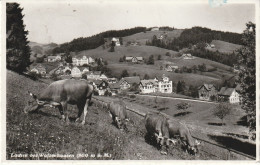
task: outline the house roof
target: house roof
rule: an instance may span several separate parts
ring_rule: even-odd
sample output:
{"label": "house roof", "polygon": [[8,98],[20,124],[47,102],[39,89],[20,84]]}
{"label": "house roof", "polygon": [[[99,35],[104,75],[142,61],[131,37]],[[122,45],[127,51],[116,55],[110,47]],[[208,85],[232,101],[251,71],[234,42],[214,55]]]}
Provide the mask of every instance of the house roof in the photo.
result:
{"label": "house roof", "polygon": [[143,57],[136,57],[138,61],[139,60],[143,60]]}
{"label": "house roof", "polygon": [[204,84],[198,88],[200,89],[204,86],[206,89],[206,90],[210,91],[213,87],[216,88],[213,84]]}
{"label": "house roof", "polygon": [[141,84],[144,86],[150,84],[150,83],[155,84],[156,84],[155,80],[153,79],[149,79],[151,80],[141,80]]}
{"label": "house roof", "polygon": [[51,59],[56,59],[56,56],[49,56],[46,58]]}
{"label": "house roof", "polygon": [[109,88],[112,89],[120,89],[120,84],[118,83],[111,83],[113,84],[109,84]]}
{"label": "house roof", "polygon": [[132,77],[123,77],[120,81],[121,84],[124,80],[125,81],[130,84],[136,83],[137,84],[141,83],[140,82],[140,77],[139,76],[136,76]]}
{"label": "house roof", "polygon": [[231,96],[232,92],[236,89],[234,88],[230,88],[222,87],[220,91],[219,90],[218,95],[229,96]]}
{"label": "house roof", "polygon": [[126,57],[125,60],[132,60],[133,57],[129,56],[131,57]]}

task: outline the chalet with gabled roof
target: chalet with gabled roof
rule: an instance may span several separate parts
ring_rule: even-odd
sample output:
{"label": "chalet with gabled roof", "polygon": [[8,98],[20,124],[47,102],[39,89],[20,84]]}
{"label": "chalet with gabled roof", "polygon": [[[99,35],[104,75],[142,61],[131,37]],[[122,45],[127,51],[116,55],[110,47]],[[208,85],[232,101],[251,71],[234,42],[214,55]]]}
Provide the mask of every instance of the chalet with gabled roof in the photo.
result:
{"label": "chalet with gabled roof", "polygon": [[210,98],[214,96],[215,97],[217,97],[218,92],[216,87],[212,84],[205,84],[201,85],[198,89],[199,97],[199,99],[204,100],[210,100]]}

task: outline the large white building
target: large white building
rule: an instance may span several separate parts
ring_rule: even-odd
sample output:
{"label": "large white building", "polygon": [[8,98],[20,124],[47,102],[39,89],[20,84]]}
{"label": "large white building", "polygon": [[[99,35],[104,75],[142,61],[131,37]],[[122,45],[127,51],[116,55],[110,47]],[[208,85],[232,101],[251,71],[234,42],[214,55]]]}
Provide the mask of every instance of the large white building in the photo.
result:
{"label": "large white building", "polygon": [[72,62],[74,66],[81,66],[85,64],[89,64],[94,62],[94,59],[90,57],[82,56],[84,57],[77,59],[79,58],[74,57],[72,58]]}
{"label": "large white building", "polygon": [[230,88],[222,87],[219,92],[218,95],[218,99],[225,101],[227,101],[232,104],[239,103],[240,103],[240,95],[237,91],[236,88]]}
{"label": "large white building", "polygon": [[145,80],[141,80],[139,87],[142,94],[143,93],[145,94],[150,93],[158,92],[163,93],[172,93],[172,81],[168,80],[170,79],[164,75],[163,75],[161,79],[155,78],[156,79]]}

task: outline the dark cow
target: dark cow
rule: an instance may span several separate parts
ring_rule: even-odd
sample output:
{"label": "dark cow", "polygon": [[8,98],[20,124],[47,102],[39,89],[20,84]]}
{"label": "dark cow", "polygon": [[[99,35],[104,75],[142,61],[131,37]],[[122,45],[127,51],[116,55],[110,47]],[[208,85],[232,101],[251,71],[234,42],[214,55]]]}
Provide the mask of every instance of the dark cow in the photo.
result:
{"label": "dark cow", "polygon": [[109,107],[109,112],[112,118],[114,123],[116,123],[116,124],[119,129],[123,129],[126,128],[127,123],[129,120],[126,109],[126,106],[124,102],[120,100],[121,101],[114,101],[110,103],[109,102],[108,109]]}
{"label": "dark cow", "polygon": [[173,138],[179,137],[182,142],[191,153],[192,151],[192,154],[196,154],[198,151],[198,146],[200,143],[196,140],[193,139],[188,128],[185,124],[173,119],[168,119],[167,121],[167,125],[169,133],[169,137],[172,139]]}
{"label": "dark cow", "polygon": [[[47,88],[40,93],[38,97],[35,95],[31,93],[30,94],[34,99],[33,103],[29,102],[28,105],[24,108],[24,112],[26,113],[37,110],[43,106],[58,107],[59,110],[62,116],[62,120],[66,120],[67,122],[69,121],[68,116],[67,108],[67,104],[77,105],[79,111],[78,112],[78,116],[76,120],[77,121],[79,120],[81,116],[83,111],[84,111],[83,119],[81,124],[84,125],[85,123],[85,117],[86,119],[88,105],[90,104],[91,99],[93,90],[93,86],[87,83],[86,81],[82,80],[77,80],[69,79],[67,80],[62,80],[51,83]],[[65,117],[64,115],[65,112]]]}
{"label": "dark cow", "polygon": [[[150,113],[152,114],[146,114],[145,119],[145,125],[147,132],[147,137],[151,140],[155,139],[158,145],[159,143],[161,148],[164,144],[164,139],[168,139],[169,138],[169,134],[167,124],[167,118],[164,116],[160,114]],[[164,151],[160,152],[163,154],[168,154]]]}

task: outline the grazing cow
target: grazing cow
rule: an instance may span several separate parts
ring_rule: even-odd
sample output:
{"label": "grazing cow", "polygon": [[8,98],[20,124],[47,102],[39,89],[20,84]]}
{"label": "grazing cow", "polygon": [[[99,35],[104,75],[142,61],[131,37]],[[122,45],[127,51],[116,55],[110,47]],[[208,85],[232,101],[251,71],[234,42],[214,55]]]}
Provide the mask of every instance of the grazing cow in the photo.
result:
{"label": "grazing cow", "polygon": [[167,125],[169,133],[169,137],[172,139],[173,138],[179,137],[182,142],[192,154],[196,154],[198,151],[198,146],[200,143],[196,140],[193,139],[188,128],[185,124],[178,121],[172,119],[168,119],[167,121]]}
{"label": "grazing cow", "polygon": [[[84,111],[83,119],[81,124],[84,125],[85,123],[85,117],[86,119],[88,105],[90,104],[91,99],[93,90],[93,86],[87,83],[87,82],[83,80],[79,80],[67,79],[69,80],[64,80],[56,81],[52,83],[44,90],[40,93],[38,97],[35,95],[31,93],[30,94],[34,99],[33,103],[31,105],[30,101],[26,107],[25,106],[24,112],[27,113],[33,111],[35,111],[44,106],[57,107],[58,107],[59,110],[62,116],[62,120],[66,121],[67,122],[69,121],[68,116],[67,108],[67,104],[77,105],[79,111],[78,112],[78,116],[76,120],[77,121],[79,120],[81,116],[83,111]],[[64,113],[65,111],[65,117],[64,115],[63,111]]]}
{"label": "grazing cow", "polygon": [[126,128],[127,123],[129,120],[126,110],[126,106],[123,101],[115,101],[111,102],[108,106],[110,115],[112,118],[114,123],[116,123],[117,127],[122,130],[122,129]]}
{"label": "grazing cow", "polygon": [[156,138],[157,144],[161,143],[160,144],[162,147],[164,143],[164,138],[169,138],[169,136],[168,129],[166,124],[167,120],[163,115],[159,114],[151,113],[153,114],[146,114],[145,117],[145,125],[147,132],[148,137],[152,139]]}

